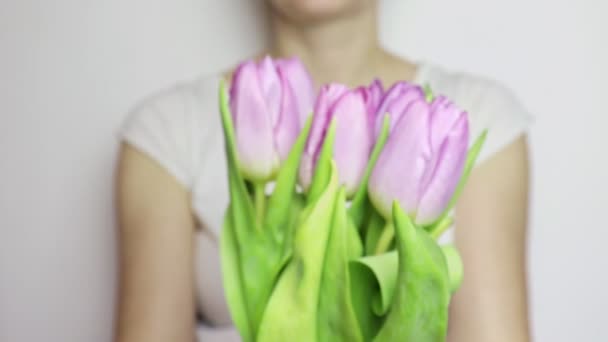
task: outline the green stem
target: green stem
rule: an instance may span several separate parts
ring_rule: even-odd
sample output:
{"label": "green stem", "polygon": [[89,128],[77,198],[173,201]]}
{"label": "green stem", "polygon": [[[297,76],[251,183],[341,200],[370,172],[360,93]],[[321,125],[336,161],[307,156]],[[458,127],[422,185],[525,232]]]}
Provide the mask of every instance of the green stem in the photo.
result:
{"label": "green stem", "polygon": [[436,240],[452,225],[453,221],[452,217],[446,216],[439,222],[433,227],[429,233],[432,238]]}
{"label": "green stem", "polygon": [[394,238],[395,234],[394,226],[389,222],[387,222],[378,240],[374,254],[374,255],[378,255],[387,252]]}
{"label": "green stem", "polygon": [[265,183],[262,182],[254,184],[254,196],[256,215],[257,222],[261,224],[265,216],[266,204]]}
{"label": "green stem", "polygon": [[423,88],[424,89],[425,99],[429,103],[433,101],[434,97],[430,84],[425,84]]}

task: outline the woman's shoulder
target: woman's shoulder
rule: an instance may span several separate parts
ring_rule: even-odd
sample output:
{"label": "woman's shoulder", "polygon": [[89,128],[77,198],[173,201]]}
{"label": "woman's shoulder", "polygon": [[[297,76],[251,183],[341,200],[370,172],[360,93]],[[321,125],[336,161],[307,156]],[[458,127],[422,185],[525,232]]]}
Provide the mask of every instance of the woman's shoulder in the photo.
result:
{"label": "woman's shoulder", "polygon": [[435,93],[445,95],[451,98],[457,105],[468,113],[471,129],[471,141],[484,130],[488,130],[488,136],[480,158],[484,159],[494,154],[527,132],[532,122],[532,117],[523,103],[516,94],[514,89],[501,82],[491,78],[470,73],[450,70],[436,65],[426,64],[421,67],[420,83],[427,83]]}
{"label": "woman's shoulder", "polygon": [[221,74],[214,74],[201,76],[191,80],[178,82],[151,93],[140,100],[127,115],[119,131],[119,138],[144,153],[163,166],[179,181],[186,186],[190,186],[202,157],[199,150],[215,131],[218,123],[217,107],[218,88]]}
{"label": "woman's shoulder", "polygon": [[216,73],[214,74],[203,75],[190,80],[179,81],[151,92],[137,101],[132,112],[146,111],[169,112],[173,115],[177,115],[184,112],[188,105],[193,105],[197,106],[205,105],[211,101],[215,101],[217,96],[217,92],[221,75]]}
{"label": "woman's shoulder", "polygon": [[445,68],[441,66],[430,64],[424,64],[421,68],[421,83],[428,83],[436,93],[445,95],[450,97],[462,107],[473,107],[470,109],[478,109],[482,107],[494,106],[515,105],[522,106],[520,102],[512,89],[502,82],[488,77],[466,72],[456,71]]}

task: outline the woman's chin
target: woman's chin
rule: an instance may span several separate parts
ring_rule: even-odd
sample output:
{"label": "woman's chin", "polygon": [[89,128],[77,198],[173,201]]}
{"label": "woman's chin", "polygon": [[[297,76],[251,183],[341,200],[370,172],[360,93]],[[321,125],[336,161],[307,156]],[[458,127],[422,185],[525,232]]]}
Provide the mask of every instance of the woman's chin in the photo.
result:
{"label": "woman's chin", "polygon": [[367,0],[269,0],[272,7],[290,19],[302,22],[309,22],[327,20],[349,14],[357,11],[363,8],[372,1]]}

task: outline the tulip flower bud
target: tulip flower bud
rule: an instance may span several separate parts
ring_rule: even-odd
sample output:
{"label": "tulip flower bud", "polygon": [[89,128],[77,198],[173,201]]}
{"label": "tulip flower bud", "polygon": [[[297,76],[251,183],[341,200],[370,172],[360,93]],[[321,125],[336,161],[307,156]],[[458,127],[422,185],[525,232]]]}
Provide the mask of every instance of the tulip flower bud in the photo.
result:
{"label": "tulip flower bud", "polygon": [[358,89],[362,94],[364,98],[369,116],[372,123],[375,122],[377,111],[383,98],[384,94],[384,89],[382,84],[379,79],[375,79],[369,86],[365,87],[359,87]]}
{"label": "tulip flower bud", "polygon": [[315,93],[312,78],[300,60],[296,58],[292,58],[288,59],[278,59],[274,61],[279,71],[285,78],[295,97],[296,104],[299,117],[299,121],[301,128],[305,125],[306,120],[312,112],[315,101]]}
{"label": "tulip flower bud", "polygon": [[414,84],[402,81],[394,84],[384,95],[381,102],[376,110],[377,114],[375,120],[374,132],[376,137],[380,134],[385,114],[390,114],[390,132],[403,115],[412,102],[425,99],[425,93],[422,88]]}
{"label": "tulip flower bud", "polygon": [[300,183],[306,192],[310,187],[318,158],[325,139],[326,133],[332,121],[336,119],[336,130],[333,153],[333,158],[337,164],[339,184],[345,186],[347,196],[352,196],[358,188],[364,173],[373,143],[373,139],[371,131],[371,125],[364,96],[361,91],[351,90],[341,84],[331,84],[323,87],[316,102],[310,134],[302,157],[300,169]]}
{"label": "tulip flower bud", "polygon": [[[372,203],[385,218],[391,219],[391,204],[396,199],[411,218],[419,225],[431,224],[442,214],[451,198],[462,174],[467,152],[469,130],[467,113],[460,110],[448,99],[441,96],[428,103],[424,98],[424,93],[415,96],[407,91],[391,99],[389,105],[384,104],[391,119],[392,130],[371,175],[368,189]],[[391,96],[387,95],[384,102]]]}
{"label": "tulip flower bud", "polygon": [[312,106],[313,86],[303,65],[295,59],[273,61],[269,56],[258,63],[251,61],[247,61],[241,64],[235,72],[230,89],[230,106],[234,127],[238,155],[239,169],[245,178],[254,181],[266,181],[274,177],[282,161],[286,158],[302,127],[301,120],[307,114],[301,114],[304,110],[308,111]]}

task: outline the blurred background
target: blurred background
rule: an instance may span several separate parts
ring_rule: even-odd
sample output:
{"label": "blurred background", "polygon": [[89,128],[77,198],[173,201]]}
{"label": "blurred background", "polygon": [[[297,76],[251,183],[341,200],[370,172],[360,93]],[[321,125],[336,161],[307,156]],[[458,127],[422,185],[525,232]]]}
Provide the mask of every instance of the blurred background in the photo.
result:
{"label": "blurred background", "polygon": [[[118,143],[117,129],[131,107],[145,95],[176,82],[225,68],[257,51],[264,41],[264,21],[257,0],[53,0],[0,0],[0,341],[89,342],[110,341],[116,276],[114,222],[112,204],[112,176]],[[458,0],[382,0],[382,37],[387,46],[404,56],[499,79],[515,90],[536,120],[531,132],[532,172],[532,214],[530,224],[529,264],[532,322],[536,341],[608,341],[605,310],[608,304],[608,228],[605,218],[608,190],[608,106],[605,82],[608,77],[608,2],[603,0]]]}

